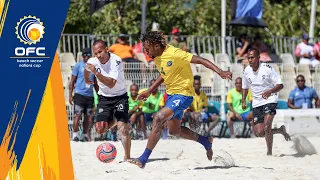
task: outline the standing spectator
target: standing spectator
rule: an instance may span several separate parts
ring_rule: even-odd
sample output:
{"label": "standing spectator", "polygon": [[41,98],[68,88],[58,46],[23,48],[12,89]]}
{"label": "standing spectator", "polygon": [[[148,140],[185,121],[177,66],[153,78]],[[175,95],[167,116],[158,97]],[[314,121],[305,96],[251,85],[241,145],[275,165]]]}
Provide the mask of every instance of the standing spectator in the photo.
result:
{"label": "standing spectator", "polygon": [[236,52],[237,50],[237,57],[238,61],[242,61],[242,63],[247,64],[248,62],[248,60],[246,58],[248,51],[251,47],[249,40],[247,36],[247,34],[241,34],[239,40],[238,44],[237,45]]}
{"label": "standing spectator", "polygon": [[[83,60],[77,63],[74,67],[72,73],[71,81],[69,85],[69,101],[71,105],[75,104],[74,107],[74,113],[75,115],[73,125],[73,141],[89,141],[88,134],[89,128],[91,127],[94,107],[93,85],[87,85],[84,80],[84,69],[86,64],[88,60],[91,56],[91,49],[86,48],[82,50],[82,54]],[[79,137],[79,121],[83,113],[84,115],[83,128],[83,132],[81,137]],[[94,76],[91,72],[90,76],[90,80],[93,81],[95,80]],[[74,89],[75,91],[74,96],[72,96]],[[95,90],[98,90],[97,86]]]}
{"label": "standing spectator", "polygon": [[120,57],[123,61],[128,62],[140,62],[136,57],[131,46],[129,45],[128,41],[128,37],[125,35],[121,34],[117,39],[117,43],[112,45],[109,49],[109,51],[115,54]]}
{"label": "standing spectator", "polygon": [[299,62],[301,64],[305,64],[312,65],[313,67],[320,63],[319,62],[318,59],[317,61],[314,55],[314,51],[313,47],[309,42],[309,37],[305,32],[302,36],[302,42],[297,45],[295,52],[296,57],[300,59]]}
{"label": "standing spectator", "polygon": [[303,108],[304,109],[311,108],[313,107],[312,102],[313,98],[315,101],[315,107],[319,108],[320,106],[320,102],[317,94],[315,90],[311,87],[309,87],[305,86],[305,79],[303,75],[298,75],[296,79],[297,85],[297,87],[291,91],[289,95],[288,104],[289,108],[294,109],[299,109]]}
{"label": "standing spectator", "polygon": [[227,95],[228,110],[227,117],[227,121],[230,131],[232,139],[234,137],[235,137],[233,126],[233,121],[237,120],[244,121],[252,120],[252,113],[250,110],[250,102],[252,102],[252,98],[251,91],[248,92],[248,96],[246,98],[246,109],[242,110],[242,78],[238,77],[235,82],[235,88],[234,88],[230,90],[229,91]]}
{"label": "standing spectator", "polygon": [[173,39],[167,44],[174,46],[174,47],[179,48],[183,50],[188,52],[189,50],[189,49],[186,42],[183,41],[180,36],[180,30],[178,28],[174,28],[172,31],[172,33]]}

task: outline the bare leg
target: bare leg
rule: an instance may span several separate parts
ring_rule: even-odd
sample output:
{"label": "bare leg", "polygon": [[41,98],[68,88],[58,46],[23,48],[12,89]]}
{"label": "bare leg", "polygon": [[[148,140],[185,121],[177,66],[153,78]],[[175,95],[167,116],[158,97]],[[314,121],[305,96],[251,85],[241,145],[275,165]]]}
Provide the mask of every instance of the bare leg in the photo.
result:
{"label": "bare leg", "polygon": [[229,112],[227,115],[227,123],[230,130],[231,136],[232,137],[236,136],[234,134],[233,120],[234,118],[234,113],[233,112]]}
{"label": "bare leg", "polygon": [[[78,133],[79,129],[79,121],[81,117],[81,114],[76,114],[74,119],[73,126],[73,131],[74,133]],[[76,141],[79,140],[79,136],[76,140]],[[75,137],[72,138],[75,139]]]}
{"label": "bare leg", "polygon": [[[149,135],[147,144],[145,152],[148,151],[147,152],[149,156],[155,147],[159,140],[161,136],[162,125],[175,114],[174,113],[170,108],[164,107],[158,113],[154,114],[152,128],[150,135]],[[141,168],[143,168],[146,162],[141,162],[142,160],[147,161],[147,158],[149,157],[140,160],[141,157],[145,155],[144,154],[138,158],[129,160],[129,162],[136,165]]]}
{"label": "bare leg", "polygon": [[[171,117],[173,116],[174,112],[170,109],[165,107],[160,110],[157,114],[155,114],[153,121],[153,127],[150,135],[148,139],[147,147],[143,155],[139,158],[130,160],[129,162],[136,165],[141,168],[143,168],[149,156],[159,140],[161,135],[161,128],[164,123],[165,122]],[[206,137],[200,136],[189,129],[184,127],[181,127],[180,121],[177,119],[173,119],[168,122],[169,129],[169,133],[173,135],[180,136],[187,139],[195,141],[197,141],[202,144],[203,144],[207,151],[207,156],[209,160],[212,160],[212,154],[213,156],[212,147],[211,149],[213,139],[212,137],[208,138]]]}
{"label": "bare leg", "polygon": [[211,120],[213,121],[213,124],[209,126],[208,130],[208,134],[210,134],[211,131],[216,127],[219,122],[219,119],[215,114],[211,116]]}
{"label": "bare leg", "polygon": [[131,140],[130,136],[129,135],[129,124],[119,121],[117,123],[117,127],[120,132],[121,136],[121,141],[124,148],[125,154],[124,161],[128,161],[126,160],[130,159]]}
{"label": "bare leg", "polygon": [[267,145],[267,155],[272,155],[273,138],[273,134],[271,128],[272,127],[273,115],[268,114],[264,116],[264,123],[265,127],[264,127],[266,143]]}

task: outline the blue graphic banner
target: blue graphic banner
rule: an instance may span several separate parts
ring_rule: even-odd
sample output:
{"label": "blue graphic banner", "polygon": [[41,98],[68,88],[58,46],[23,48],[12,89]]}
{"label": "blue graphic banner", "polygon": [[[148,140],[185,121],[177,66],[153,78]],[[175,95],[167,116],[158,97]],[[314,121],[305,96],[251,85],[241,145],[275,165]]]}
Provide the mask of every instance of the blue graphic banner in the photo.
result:
{"label": "blue graphic banner", "polygon": [[6,2],[2,9],[0,30],[1,29],[0,47],[2,50],[1,58],[2,64],[1,76],[2,82],[1,91],[1,114],[0,135],[3,137],[12,113],[15,102],[18,101],[18,108],[17,113],[20,120],[29,90],[32,90],[21,122],[20,123],[14,147],[18,162],[18,169],[24,155],[38,112],[44,92],[49,74],[67,14],[70,0],[63,0],[11,0]]}
{"label": "blue graphic banner", "polygon": [[236,8],[235,17],[238,18],[247,16],[252,17],[254,17],[260,19],[262,18],[263,10],[263,0],[237,0],[236,4]]}

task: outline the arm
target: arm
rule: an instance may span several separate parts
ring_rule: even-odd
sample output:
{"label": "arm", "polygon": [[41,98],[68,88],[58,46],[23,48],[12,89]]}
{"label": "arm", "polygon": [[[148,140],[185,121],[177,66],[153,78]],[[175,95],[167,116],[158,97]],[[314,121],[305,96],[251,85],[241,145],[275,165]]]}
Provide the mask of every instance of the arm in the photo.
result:
{"label": "arm", "polygon": [[138,97],[139,99],[144,101],[147,100],[147,99],[156,88],[157,90],[158,86],[160,86],[164,81],[164,80],[160,74],[152,86],[147,89],[146,91],[140,93]]}
{"label": "arm", "polygon": [[288,107],[292,109],[300,109],[296,107],[295,108],[293,101],[293,99],[288,99]]}
{"label": "arm", "polygon": [[153,85],[149,87],[146,91],[147,93],[151,94],[151,92],[152,92],[160,86],[164,81],[164,80],[161,75],[159,75],[155,82],[153,83],[155,84],[151,84]]}
{"label": "arm", "polygon": [[223,72],[220,68],[215,65],[210,61],[199,56],[196,56],[194,55],[191,60],[191,63],[198,64],[200,64],[204,66],[209,69],[213,70],[214,71],[218,74],[220,75],[222,71]]}
{"label": "arm", "polygon": [[268,66],[268,68],[270,68],[269,74],[270,72],[270,77],[272,81],[273,84],[276,84],[275,87],[262,94],[262,97],[266,99],[273,93],[277,93],[278,92],[282,89],[283,89],[283,86],[282,81],[280,77],[271,66]]}
{"label": "arm", "polygon": [[190,62],[196,64],[200,64],[206,67],[207,68],[212,70],[216,72],[221,78],[226,79],[227,79],[231,80],[232,78],[232,73],[228,71],[223,71],[218,67],[215,65],[210,61],[199,56],[196,56],[194,55],[191,60]]}
{"label": "arm", "polygon": [[117,80],[114,79],[110,77],[106,77],[101,74],[102,73],[96,72],[94,73],[97,78],[98,78],[100,82],[107,86],[107,87],[112,88],[114,87],[117,81]]}
{"label": "arm", "polygon": [[246,108],[246,98],[248,93],[248,89],[246,89],[242,88],[242,107],[244,111]]}
{"label": "arm", "polygon": [[97,78],[95,76],[94,79],[94,87],[96,92],[100,91],[99,90],[99,87],[97,82]]}
{"label": "arm", "polygon": [[73,101],[72,95],[73,93],[74,87],[77,77],[78,76],[72,75],[71,80],[71,82],[69,84],[69,102],[72,106],[73,105],[72,101]]}
{"label": "arm", "polygon": [[238,49],[237,50],[238,55],[241,56],[245,53],[246,50],[249,45],[249,43],[250,42],[246,41],[243,46],[244,47],[242,47]]}

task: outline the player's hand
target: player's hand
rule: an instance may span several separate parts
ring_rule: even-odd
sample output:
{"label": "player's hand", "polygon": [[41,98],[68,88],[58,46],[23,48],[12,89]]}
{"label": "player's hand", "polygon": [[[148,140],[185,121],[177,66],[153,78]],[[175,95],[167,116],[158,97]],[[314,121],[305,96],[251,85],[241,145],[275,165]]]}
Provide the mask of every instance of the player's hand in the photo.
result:
{"label": "player's hand", "polygon": [[242,121],[243,120],[241,115],[238,113],[235,114],[235,115],[237,119]]}
{"label": "player's hand", "polygon": [[96,70],[94,65],[92,64],[87,63],[85,67],[86,69],[94,74],[96,73]]}
{"label": "player's hand", "polygon": [[262,96],[264,99],[268,99],[268,98],[271,94],[271,92],[270,91],[266,91],[266,92],[262,94]]}
{"label": "player's hand", "polygon": [[148,97],[149,97],[151,93],[148,93],[148,91],[143,91],[145,92],[141,92],[138,96],[139,99],[145,101],[146,101]]}
{"label": "player's hand", "polygon": [[247,108],[246,103],[247,102],[242,102],[242,109],[245,110]]}
{"label": "player's hand", "polygon": [[137,111],[138,110],[138,106],[135,106],[133,110],[133,111]]}
{"label": "player's hand", "polygon": [[73,97],[71,96],[70,95],[69,100],[70,105],[73,105]]}
{"label": "player's hand", "polygon": [[226,79],[232,80],[232,73],[229,71],[223,71],[219,74],[221,78]]}

